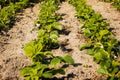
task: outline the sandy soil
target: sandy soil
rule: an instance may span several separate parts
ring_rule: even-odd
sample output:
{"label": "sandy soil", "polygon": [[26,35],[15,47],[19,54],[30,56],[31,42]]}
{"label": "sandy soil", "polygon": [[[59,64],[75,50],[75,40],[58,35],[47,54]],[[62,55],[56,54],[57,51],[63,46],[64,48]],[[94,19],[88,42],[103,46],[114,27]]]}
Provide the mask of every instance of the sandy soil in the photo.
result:
{"label": "sandy soil", "polygon": [[[23,47],[25,44],[26,43],[32,40],[36,39],[38,31],[32,29],[36,28],[34,25],[34,20],[36,20],[39,12],[39,4],[36,4],[34,7],[28,8],[23,11],[23,12],[18,14],[16,23],[15,24],[9,31],[0,37],[0,80],[22,80],[22,77],[19,76],[19,70],[23,67],[30,64],[31,63],[29,59],[24,55]],[[98,67],[98,65],[93,61],[92,57],[84,53],[87,51],[79,51],[79,46],[84,43],[86,43],[84,36],[81,33],[80,26],[81,28],[82,24],[76,17],[75,18],[76,14],[74,7],[66,2],[64,2],[60,5],[60,9],[57,12],[57,13],[62,15],[63,19],[64,20],[58,21],[63,25],[63,29],[60,33],[59,37],[60,45],[61,45],[59,49],[53,50],[51,51],[55,53],[54,55],[60,55],[60,56],[68,54],[72,56],[75,61],[75,65],[70,65],[66,71],[66,75],[61,76],[64,77],[63,80],[106,80],[104,76],[98,75],[96,71]],[[115,29],[112,31],[117,33],[114,34],[116,34],[115,39],[116,37],[119,41],[120,39],[119,33],[120,27],[120,13],[115,9],[110,7],[112,6],[109,3],[99,2],[96,0],[87,0],[87,3],[93,7],[93,8],[96,12],[100,12],[103,16],[105,18],[111,22],[110,27]]]}

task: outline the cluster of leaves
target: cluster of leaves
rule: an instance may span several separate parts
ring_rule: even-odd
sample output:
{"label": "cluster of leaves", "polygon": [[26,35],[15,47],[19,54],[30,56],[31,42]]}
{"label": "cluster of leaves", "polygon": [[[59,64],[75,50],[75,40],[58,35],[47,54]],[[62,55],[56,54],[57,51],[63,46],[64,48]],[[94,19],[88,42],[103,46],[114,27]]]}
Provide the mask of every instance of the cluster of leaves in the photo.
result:
{"label": "cluster of leaves", "polygon": [[77,12],[77,17],[80,19],[82,19],[84,25],[82,27],[82,31],[85,36],[88,40],[88,43],[81,46],[80,45],[80,50],[87,49],[87,54],[89,54],[93,56],[94,57],[94,61],[100,64],[100,69],[99,67],[98,72],[104,74],[108,75],[108,80],[119,80],[120,78],[120,59],[119,61],[120,55],[120,46],[118,46],[118,42],[117,40],[112,38],[113,34],[112,31],[111,33],[107,27],[109,24],[105,22],[104,21],[103,17],[99,13],[95,13],[93,9],[90,7],[92,6],[86,5],[86,1],[84,0],[69,0],[69,3],[75,6],[75,8]]}
{"label": "cluster of leaves", "polygon": [[[47,4],[43,4],[41,7],[40,14],[39,15],[39,19],[36,21],[35,22],[36,24],[40,24],[41,27],[45,28],[45,26],[55,22],[61,18],[60,16],[55,13],[55,11],[58,7],[57,8],[57,3],[61,2],[59,0],[55,0],[51,1],[51,4],[49,1],[45,0],[45,3]],[[47,7],[47,8],[46,9],[46,7]],[[53,14],[53,12],[54,12],[54,13]]]}
{"label": "cluster of leaves", "polygon": [[46,0],[44,1],[43,1],[40,7],[41,7],[39,15],[39,19],[36,22],[36,24],[40,24],[40,28],[38,36],[38,39],[30,42],[26,44],[24,48],[25,54],[27,56],[32,60],[32,65],[25,67],[22,70],[21,68],[20,74],[25,77],[23,78],[26,80],[48,80],[54,77],[55,77],[55,75],[59,73],[60,74],[65,74],[65,68],[62,67],[62,65],[67,64],[73,64],[74,62],[74,61],[71,56],[67,55],[62,57],[58,56],[54,56],[52,52],[50,51],[53,49],[55,49],[59,47],[57,37],[58,39],[58,34],[57,30],[61,30],[62,29],[61,24],[60,25],[57,21],[58,19],[58,15],[56,15],[55,11],[56,11],[58,7],[56,6],[61,3],[60,2],[59,0]]}
{"label": "cluster of leaves", "polygon": [[[21,0],[19,2],[13,3],[12,1],[11,3],[10,2],[8,6],[4,7],[0,10],[0,32],[1,30],[4,30],[10,27],[9,26],[10,26],[10,24],[12,24],[14,22],[14,19],[15,19],[15,13],[23,9],[23,8],[25,8],[27,5],[29,1],[29,0]],[[3,0],[4,1],[4,0]],[[6,0],[5,1],[6,1]],[[8,0],[7,0],[8,1]]]}
{"label": "cluster of leaves", "polygon": [[10,6],[11,3],[16,4],[21,4],[21,7],[23,3],[24,4],[27,2],[41,2],[43,0],[0,0],[0,3],[1,9],[5,7]]}
{"label": "cluster of leaves", "polygon": [[119,10],[120,10],[120,0],[99,0],[102,1],[109,2],[113,2],[112,5]]}
{"label": "cluster of leaves", "polygon": [[22,10],[23,10],[23,8],[27,7],[30,1],[31,2],[39,2],[43,0],[1,0],[0,3],[0,8],[1,6],[0,13],[0,32],[3,30],[5,30],[12,26],[13,22],[14,24],[16,12],[18,12]]}
{"label": "cluster of leaves", "polygon": [[1,0],[0,3],[0,4],[2,8],[9,5],[11,3],[15,3],[20,1],[22,0]]}

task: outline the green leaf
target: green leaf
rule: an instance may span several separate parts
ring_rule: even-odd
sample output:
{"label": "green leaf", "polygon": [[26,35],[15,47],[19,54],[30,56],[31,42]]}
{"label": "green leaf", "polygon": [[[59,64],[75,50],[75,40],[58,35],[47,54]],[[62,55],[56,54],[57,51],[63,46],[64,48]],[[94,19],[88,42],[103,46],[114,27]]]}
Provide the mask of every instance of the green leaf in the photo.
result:
{"label": "green leaf", "polygon": [[47,72],[44,72],[42,76],[45,78],[52,78],[53,74],[49,71],[45,71]]}
{"label": "green leaf", "polygon": [[37,77],[42,77],[43,72],[45,68],[43,68],[39,70],[37,74],[39,76]]}
{"label": "green leaf", "polygon": [[68,63],[73,64],[74,62],[73,58],[71,56],[67,55],[63,57],[64,61]]}
{"label": "green leaf", "polygon": [[102,61],[106,60],[110,58],[110,54],[106,51],[104,49],[101,49],[97,50],[97,51],[94,56],[94,60],[97,62],[101,61],[102,59]]}
{"label": "green leaf", "polygon": [[92,55],[94,55],[94,51],[92,49],[88,49],[87,52],[87,54]]}
{"label": "green leaf", "polygon": [[55,69],[50,72],[54,75],[56,75],[57,73],[61,74],[65,74],[65,69],[63,68],[59,68],[61,69]]}
{"label": "green leaf", "polygon": [[29,76],[33,73],[31,68],[30,67],[26,67],[20,70],[20,75],[25,76]]}
{"label": "green leaf", "polygon": [[45,34],[45,30],[41,29],[39,31],[38,37],[40,37],[44,35]]}
{"label": "green leaf", "polygon": [[35,62],[30,66],[28,67],[31,67],[33,69],[40,69],[41,68],[40,65],[41,67],[41,62]]}
{"label": "green leaf", "polygon": [[116,39],[111,39],[110,41],[111,45],[114,45],[118,44],[118,40]]}
{"label": "green leaf", "polygon": [[111,67],[111,59],[107,59],[105,60],[100,62],[100,66],[102,67],[106,67],[107,68]]}
{"label": "green leaf", "polygon": [[107,30],[100,30],[99,34],[102,36],[103,36],[109,33],[109,31]]}
{"label": "green leaf", "polygon": [[53,29],[62,30],[62,25],[59,23],[53,23]]}
{"label": "green leaf", "polygon": [[39,80],[39,77],[37,76],[33,76],[32,75],[31,80]]}
{"label": "green leaf", "polygon": [[55,22],[55,19],[54,18],[52,19],[53,18],[49,19],[48,18],[47,23],[51,23]]}
{"label": "green leaf", "polygon": [[33,46],[34,48],[34,41],[32,41],[28,43],[24,46],[24,50],[26,55],[31,57],[32,55],[33,57],[35,50],[34,52]]}
{"label": "green leaf", "polygon": [[31,78],[32,77],[28,76],[23,79],[25,80],[31,80]]}
{"label": "green leaf", "polygon": [[34,56],[35,54],[41,51],[43,47],[41,43],[38,41],[32,41],[28,43],[24,46],[24,48],[25,54],[30,57]]}
{"label": "green leaf", "polygon": [[97,72],[101,74],[109,75],[108,70],[107,72],[107,68],[103,67],[100,67]]}
{"label": "green leaf", "polygon": [[92,47],[92,43],[90,43],[92,42],[80,45],[80,48],[79,49],[81,50]]}
{"label": "green leaf", "polygon": [[55,67],[60,63],[60,59],[58,58],[53,58],[51,61],[50,66],[51,64],[54,68]]}
{"label": "green leaf", "polygon": [[112,65],[113,67],[120,66],[120,62],[118,61],[113,60],[112,63]]}
{"label": "green leaf", "polygon": [[83,29],[84,34],[86,37],[90,37],[92,33],[91,33],[90,29],[86,28],[87,29]]}
{"label": "green leaf", "polygon": [[95,52],[94,59],[97,63],[102,59],[102,56],[100,52],[97,52],[96,54]]}
{"label": "green leaf", "polygon": [[51,51],[51,53],[47,52],[41,52],[39,53],[38,53],[32,57],[32,61],[35,62],[39,62],[43,61],[46,56],[50,56],[48,57],[53,56],[52,53]]}
{"label": "green leaf", "polygon": [[117,73],[119,70],[118,66],[117,68],[116,66],[112,71],[112,73],[113,75]]}
{"label": "green leaf", "polygon": [[49,51],[47,51],[43,53],[45,55],[43,56],[49,55],[53,55],[53,53]]}
{"label": "green leaf", "polygon": [[58,36],[57,34],[52,34],[54,33],[50,34],[50,38],[53,39],[57,40]]}

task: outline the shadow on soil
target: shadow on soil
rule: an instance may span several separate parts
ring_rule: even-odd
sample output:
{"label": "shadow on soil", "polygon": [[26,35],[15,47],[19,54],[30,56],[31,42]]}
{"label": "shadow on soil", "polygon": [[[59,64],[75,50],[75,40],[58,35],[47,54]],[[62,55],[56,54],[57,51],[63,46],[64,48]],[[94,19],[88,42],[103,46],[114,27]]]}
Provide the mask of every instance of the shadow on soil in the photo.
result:
{"label": "shadow on soil", "polygon": [[68,31],[67,29],[63,29],[57,32],[60,34],[66,35],[70,35],[68,34],[72,31]]}
{"label": "shadow on soil", "polygon": [[64,47],[67,45],[61,45],[61,47],[62,51],[69,52],[73,51],[73,49]]}
{"label": "shadow on soil", "polygon": [[[77,76],[77,75],[73,73],[69,73],[69,74],[66,75],[68,76],[64,76],[60,78],[55,77],[50,79],[42,79],[45,80],[70,80],[76,76]],[[74,67],[77,67],[83,65],[80,63],[76,63],[71,65]],[[67,64],[65,64],[65,66],[64,64],[62,68],[66,68],[70,66]],[[85,79],[88,80],[90,79]]]}

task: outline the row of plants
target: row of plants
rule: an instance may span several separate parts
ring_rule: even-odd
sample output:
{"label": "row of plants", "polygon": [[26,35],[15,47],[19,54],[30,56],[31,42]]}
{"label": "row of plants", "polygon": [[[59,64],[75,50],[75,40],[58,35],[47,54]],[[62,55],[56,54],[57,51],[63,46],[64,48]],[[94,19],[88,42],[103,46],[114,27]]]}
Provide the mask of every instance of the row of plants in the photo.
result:
{"label": "row of plants", "polygon": [[11,3],[15,3],[20,1],[22,0],[1,0],[0,3],[1,8],[2,8],[9,5]]}
{"label": "row of plants", "polygon": [[[1,8],[6,7],[4,6],[9,6],[11,2],[12,3],[21,2],[25,0],[0,0],[0,4]],[[29,0],[29,2],[35,2],[40,1],[42,0]]]}
{"label": "row of plants", "polygon": [[109,23],[105,22],[104,19],[101,14],[95,12],[92,8],[92,7],[86,4],[86,0],[68,0],[70,4],[71,4],[75,7],[76,11],[76,14],[79,20],[82,20],[83,24],[82,28],[81,29],[83,34],[84,34],[87,41],[87,43],[80,46],[80,50],[87,49],[87,54],[92,55],[94,59],[94,61],[98,63],[100,66],[98,70],[98,73],[104,74],[108,76],[107,79],[110,80],[119,80],[120,78],[120,46],[117,44],[119,44],[118,40],[114,39],[114,35],[107,26],[109,26]]}
{"label": "row of plants", "polygon": [[0,10],[0,32],[3,30],[5,30],[11,27],[12,27],[13,23],[14,25],[15,20],[16,12],[18,12],[22,10],[26,7],[28,6],[29,2],[34,2],[38,0],[33,1],[31,0],[2,0],[0,1],[0,5],[2,8]]}
{"label": "row of plants", "polygon": [[112,2],[112,5],[119,10],[120,10],[120,0],[101,0],[99,1],[111,2]]}
{"label": "row of plants", "polygon": [[74,61],[71,56],[68,55],[64,56],[54,56],[54,54],[52,52],[53,49],[55,49],[59,48],[58,39],[57,41],[58,35],[58,30],[62,30],[62,25],[57,21],[61,19],[61,17],[56,12],[57,8],[58,10],[58,5],[61,3],[60,0],[43,0],[40,6],[40,10],[39,17],[35,22],[35,24],[40,25],[39,28],[39,32],[38,36],[36,40],[31,41],[24,46],[25,55],[29,57],[32,62],[32,64],[21,69],[20,73],[23,77],[24,75],[24,80],[51,80],[55,78],[55,75],[60,74],[65,74],[65,67],[63,67],[63,65],[68,64],[73,64],[74,62]]}
{"label": "row of plants", "polygon": [[14,3],[11,2],[9,5],[10,6],[3,7],[0,11],[0,31],[3,30],[8,29],[10,26],[11,25],[14,23],[16,12],[20,11],[21,10],[26,7],[29,1],[30,0],[24,0]]}

